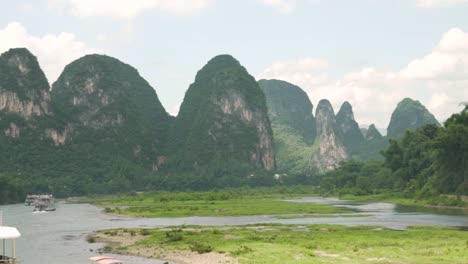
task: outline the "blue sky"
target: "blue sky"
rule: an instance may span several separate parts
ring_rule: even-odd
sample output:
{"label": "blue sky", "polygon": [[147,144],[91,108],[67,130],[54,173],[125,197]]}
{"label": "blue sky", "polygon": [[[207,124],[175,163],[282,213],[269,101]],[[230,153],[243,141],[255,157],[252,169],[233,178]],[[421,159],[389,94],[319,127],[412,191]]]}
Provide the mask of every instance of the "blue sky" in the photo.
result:
{"label": "blue sky", "polygon": [[452,113],[461,109],[459,103],[468,100],[468,0],[190,0],[19,0],[2,2],[0,21],[0,53],[9,48],[23,46],[29,48],[38,58],[51,83],[56,79],[65,65],[88,53],[101,53],[113,56],[137,68],[142,76],[155,88],[160,99],[168,112],[175,114],[187,88],[193,82],[196,72],[213,56],[226,53],[234,55],[255,78],[278,78],[297,84],[307,91],[314,106],[322,98],[330,99],[337,113],[342,102],[348,100],[353,105],[357,121],[362,124],[376,123],[378,127],[385,128],[396,103],[407,96],[421,101],[442,121]]}

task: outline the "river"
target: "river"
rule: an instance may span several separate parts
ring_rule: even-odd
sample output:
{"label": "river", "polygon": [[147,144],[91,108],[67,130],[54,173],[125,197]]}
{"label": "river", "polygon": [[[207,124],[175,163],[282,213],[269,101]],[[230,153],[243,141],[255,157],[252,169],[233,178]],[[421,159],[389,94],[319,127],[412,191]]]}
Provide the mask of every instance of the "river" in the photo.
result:
{"label": "river", "polygon": [[[335,217],[309,218],[279,219],[268,215],[233,217],[196,217],[174,218],[153,218],[155,219],[110,216],[101,213],[101,209],[90,204],[73,204],[57,203],[57,211],[46,213],[32,213],[32,207],[21,205],[14,205],[0,206],[0,211],[3,211],[4,225],[17,227],[23,235],[17,241],[17,251],[21,264],[40,264],[44,263],[53,264],[80,264],[91,263],[86,259],[97,254],[96,250],[104,245],[100,244],[89,244],[86,240],[86,236],[96,230],[115,228],[151,228],[186,224],[193,225],[240,225],[260,223],[309,224],[323,223],[349,225],[376,225],[394,229],[404,229],[408,226],[415,225],[430,225],[458,227],[468,229],[468,212],[456,209],[450,210],[399,206],[386,203],[370,203],[362,204],[330,198],[312,197],[308,197],[300,199],[288,201],[295,202],[322,203],[352,209],[354,213]],[[162,261],[123,256],[117,256],[128,263],[135,264],[162,264]]]}

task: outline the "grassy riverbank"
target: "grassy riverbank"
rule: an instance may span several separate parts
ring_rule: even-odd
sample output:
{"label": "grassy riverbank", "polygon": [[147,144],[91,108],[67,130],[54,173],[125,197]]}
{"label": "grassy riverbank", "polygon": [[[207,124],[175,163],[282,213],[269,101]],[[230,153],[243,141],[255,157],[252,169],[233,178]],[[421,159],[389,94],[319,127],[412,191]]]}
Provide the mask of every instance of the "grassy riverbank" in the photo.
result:
{"label": "grassy riverbank", "polygon": [[313,187],[301,186],[294,187],[279,187],[248,189],[230,189],[213,192],[186,192],[170,193],[166,192],[146,193],[113,197],[112,199],[105,201],[97,202],[97,205],[105,207],[106,213],[115,213],[125,215],[144,217],[175,217],[198,216],[230,216],[253,215],[284,214],[326,214],[346,212],[346,210],[327,205],[314,204],[308,203],[295,203],[282,201],[282,199],[309,196],[317,196],[317,189]]}
{"label": "grassy riverbank", "polygon": [[[187,263],[229,263],[257,264],[264,263],[274,264],[291,263],[389,263],[433,264],[440,263],[465,264],[468,257],[468,232],[460,231],[450,228],[428,227],[413,227],[406,231],[397,231],[374,227],[349,227],[330,225],[252,225],[239,227],[208,227],[188,226],[148,230],[111,230],[98,232],[92,239],[98,241],[110,243],[106,250],[118,253],[144,256]],[[210,258],[214,258],[216,262],[211,262]]]}

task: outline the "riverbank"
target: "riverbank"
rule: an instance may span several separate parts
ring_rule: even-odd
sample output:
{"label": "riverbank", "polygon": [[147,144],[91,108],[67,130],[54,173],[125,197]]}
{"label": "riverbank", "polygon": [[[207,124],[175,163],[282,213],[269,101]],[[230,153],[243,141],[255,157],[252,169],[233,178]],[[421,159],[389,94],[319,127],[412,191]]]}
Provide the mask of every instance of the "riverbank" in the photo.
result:
{"label": "riverbank", "polygon": [[349,210],[325,204],[303,203],[295,203],[282,200],[308,196],[317,196],[317,189],[314,187],[298,186],[296,187],[280,187],[249,189],[230,189],[213,192],[187,192],[171,193],[165,192],[133,194],[133,195],[116,196],[111,199],[97,201],[95,204],[105,208],[104,213],[141,217],[149,217],[153,218],[170,217],[211,216],[238,216],[261,215],[288,214],[320,214],[318,215],[350,212]]}
{"label": "riverbank", "polygon": [[406,263],[417,264],[440,263],[465,264],[468,257],[468,233],[451,228],[422,226],[410,228],[406,231],[396,231],[374,226],[349,227],[333,225],[298,225],[261,224],[257,225],[212,227],[188,226],[177,226],[168,228],[150,229],[117,229],[100,231],[93,235],[94,240],[108,243],[107,250],[114,253],[135,255],[161,259],[182,263],[269,263],[273,264],[292,263]]}

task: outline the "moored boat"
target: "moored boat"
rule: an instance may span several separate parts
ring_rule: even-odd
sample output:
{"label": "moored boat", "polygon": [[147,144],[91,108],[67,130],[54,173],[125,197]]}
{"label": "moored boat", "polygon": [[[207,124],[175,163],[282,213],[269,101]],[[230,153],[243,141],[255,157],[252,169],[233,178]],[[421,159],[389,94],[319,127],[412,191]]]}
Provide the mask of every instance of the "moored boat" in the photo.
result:
{"label": "moored boat", "polygon": [[[2,217],[1,211],[0,213],[0,240],[2,241],[3,247],[2,253],[0,256],[0,263],[3,264],[17,264],[19,263],[16,258],[16,245],[15,243],[17,238],[21,236],[20,232],[14,227],[3,226]],[[7,256],[7,246],[9,240],[10,242],[11,255]]]}
{"label": "moored boat", "polygon": [[55,204],[55,200],[52,194],[48,194],[44,195],[37,195],[36,202],[35,200],[33,212],[50,211],[55,211],[56,209]]}
{"label": "moored boat", "polygon": [[26,197],[25,202],[25,206],[29,206],[34,205],[35,201],[36,202],[38,195],[30,194],[29,193]]}

